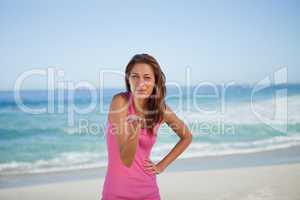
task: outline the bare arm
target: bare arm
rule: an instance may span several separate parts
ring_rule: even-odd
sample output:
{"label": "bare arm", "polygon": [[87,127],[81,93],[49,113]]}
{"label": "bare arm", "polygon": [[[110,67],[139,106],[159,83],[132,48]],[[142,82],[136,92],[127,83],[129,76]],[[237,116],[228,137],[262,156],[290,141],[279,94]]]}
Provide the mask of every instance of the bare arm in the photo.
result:
{"label": "bare arm", "polygon": [[150,161],[150,163],[145,165],[146,166],[146,170],[149,170],[153,172],[151,173],[159,173],[161,172],[172,162],[187,148],[192,141],[192,135],[188,128],[183,121],[179,119],[173,111],[167,106],[166,111],[164,114],[164,122],[166,122],[171,129],[181,138],[178,142],[166,156],[157,164],[156,165]]}
{"label": "bare arm", "polygon": [[133,120],[129,121],[127,117],[128,111],[128,101],[127,97],[122,94],[118,94],[113,97],[110,107],[109,116],[109,120],[112,124],[114,133],[116,136],[117,142],[119,147],[120,157],[123,163],[127,167],[131,166],[135,156],[138,139],[139,129],[140,131],[140,124]]}

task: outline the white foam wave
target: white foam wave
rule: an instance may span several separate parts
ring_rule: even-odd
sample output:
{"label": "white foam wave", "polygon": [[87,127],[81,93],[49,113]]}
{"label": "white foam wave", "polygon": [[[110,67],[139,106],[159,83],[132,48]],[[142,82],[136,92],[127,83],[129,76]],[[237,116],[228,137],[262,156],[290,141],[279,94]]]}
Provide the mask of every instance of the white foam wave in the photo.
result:
{"label": "white foam wave", "polygon": [[[180,158],[203,157],[210,156],[218,156],[238,154],[243,154],[260,152],[273,150],[287,148],[300,145],[300,135],[291,135],[289,136],[279,136],[272,138],[263,140],[248,142],[224,143],[217,144],[194,142],[189,147],[184,153],[180,155]],[[153,149],[152,154],[154,160],[158,160],[162,159],[164,155],[165,155],[172,149],[174,145],[168,144],[159,145]]]}
{"label": "white foam wave", "polygon": [[106,166],[107,163],[106,158],[106,153],[77,152],[70,152],[68,153],[61,153],[58,157],[48,160],[38,160],[34,162],[18,162],[14,161],[7,163],[0,164],[0,174],[3,175],[21,174],[32,173],[36,173],[53,172],[78,169],[85,169],[89,168]]}
{"label": "white foam wave", "polygon": [[[225,104],[222,112],[220,109],[213,112],[204,112],[203,110],[194,108],[190,111],[180,111],[176,114],[189,122],[199,121],[204,122],[217,122],[221,121],[226,123],[243,124],[253,124],[262,123],[261,119],[257,115],[257,114],[272,121],[276,124],[280,122],[286,122],[284,116],[282,116],[284,119],[273,120],[274,114],[276,112],[276,108],[274,105],[274,99],[269,99],[265,100],[261,100],[252,102],[252,107],[249,99],[249,102],[237,103]],[[288,123],[300,123],[300,98],[299,94],[294,96],[288,96],[287,103],[287,110],[288,118],[287,116]],[[280,97],[276,100],[279,100],[283,97]]]}
{"label": "white foam wave", "polygon": [[[99,153],[83,152],[70,152],[61,154],[57,157],[49,160],[40,160],[33,162],[18,162],[14,161],[0,164],[0,174],[3,175],[20,174],[37,173],[54,172],[81,169],[87,169],[97,167],[103,167],[107,165],[107,161],[106,152]],[[300,134],[293,134],[295,135],[282,136],[278,136],[268,139],[249,142],[243,142],[219,143],[215,144],[202,142],[193,142],[189,147],[179,158],[203,157],[210,156],[218,156],[238,154],[243,154],[267,151],[292,147],[300,145]],[[157,161],[161,159],[174,147],[175,143],[169,143],[161,144],[157,143],[153,148],[151,158]]]}

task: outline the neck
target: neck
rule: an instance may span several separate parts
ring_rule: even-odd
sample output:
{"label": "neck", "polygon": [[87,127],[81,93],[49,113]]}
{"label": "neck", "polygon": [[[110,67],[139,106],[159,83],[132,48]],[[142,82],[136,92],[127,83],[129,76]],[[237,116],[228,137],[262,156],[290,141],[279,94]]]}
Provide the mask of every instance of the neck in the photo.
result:
{"label": "neck", "polygon": [[145,109],[146,103],[146,99],[136,98],[134,98],[134,102],[133,102],[135,110],[137,113],[143,113]]}

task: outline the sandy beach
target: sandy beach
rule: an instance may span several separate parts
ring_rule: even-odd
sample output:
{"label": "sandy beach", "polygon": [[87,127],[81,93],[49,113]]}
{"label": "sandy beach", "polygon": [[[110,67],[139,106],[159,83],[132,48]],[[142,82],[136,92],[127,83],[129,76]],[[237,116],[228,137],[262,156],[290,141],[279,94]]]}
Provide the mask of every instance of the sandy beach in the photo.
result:
{"label": "sandy beach", "polygon": [[[175,172],[169,172],[163,173],[158,176],[158,182],[162,199],[182,200],[183,199],[224,200],[228,199],[235,200],[258,200],[262,199],[267,200],[296,200],[300,199],[300,164],[283,164],[281,165],[274,165],[236,168],[230,169],[203,170],[197,171]],[[100,199],[103,182],[103,178],[96,178],[85,180],[69,181],[39,185],[0,189],[0,199],[5,200],[17,200],[21,199],[25,200],[42,199],[46,200],[63,199],[78,200],[95,199]]]}

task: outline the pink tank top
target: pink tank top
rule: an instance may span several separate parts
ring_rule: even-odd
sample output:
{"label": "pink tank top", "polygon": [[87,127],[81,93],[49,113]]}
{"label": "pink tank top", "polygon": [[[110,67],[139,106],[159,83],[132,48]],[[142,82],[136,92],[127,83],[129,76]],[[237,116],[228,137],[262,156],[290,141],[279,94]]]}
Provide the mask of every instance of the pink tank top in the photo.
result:
{"label": "pink tank top", "polygon": [[[113,132],[111,122],[108,120],[106,132],[106,142],[108,154],[108,165],[103,187],[102,194],[102,200],[117,200],[121,199],[140,200],[160,200],[160,195],[159,190],[156,179],[156,174],[151,175],[145,172],[143,162],[144,164],[144,159],[149,158],[151,153],[151,150],[156,141],[157,135],[157,131],[159,127],[159,123],[155,125],[153,135],[148,133],[146,128],[141,130],[134,160],[130,168],[126,167],[122,162],[120,158],[119,149],[117,142],[116,137]],[[133,103],[133,99],[130,92],[125,92],[129,99],[128,110],[128,115],[135,114]]]}

